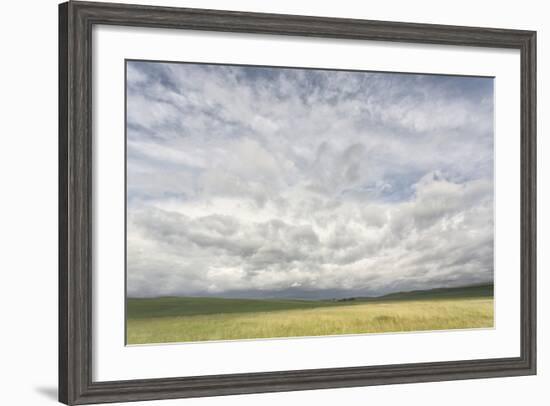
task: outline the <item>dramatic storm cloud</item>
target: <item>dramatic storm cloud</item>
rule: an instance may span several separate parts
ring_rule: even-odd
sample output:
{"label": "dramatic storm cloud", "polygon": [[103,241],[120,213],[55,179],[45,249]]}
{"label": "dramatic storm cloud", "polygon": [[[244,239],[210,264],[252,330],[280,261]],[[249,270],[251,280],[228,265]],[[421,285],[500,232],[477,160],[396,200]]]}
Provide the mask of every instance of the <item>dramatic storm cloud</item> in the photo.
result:
{"label": "dramatic storm cloud", "polygon": [[165,63],[127,62],[127,257],[128,295],[133,296],[185,295],[327,297],[355,294],[376,295],[394,291],[465,285],[493,281],[493,80],[488,78]]}

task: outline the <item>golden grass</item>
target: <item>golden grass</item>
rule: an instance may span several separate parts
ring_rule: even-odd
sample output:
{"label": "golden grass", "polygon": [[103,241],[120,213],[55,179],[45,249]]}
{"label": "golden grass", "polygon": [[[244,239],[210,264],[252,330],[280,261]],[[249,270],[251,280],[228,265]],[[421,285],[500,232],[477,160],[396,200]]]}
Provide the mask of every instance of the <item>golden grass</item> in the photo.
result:
{"label": "golden grass", "polygon": [[378,333],[476,328],[487,328],[493,326],[493,298],[455,298],[440,300],[413,300],[379,303],[365,303],[309,309],[288,310],[265,312],[183,316],[130,319],[127,325],[127,344],[183,342],[214,340],[228,340],[262,338]]}

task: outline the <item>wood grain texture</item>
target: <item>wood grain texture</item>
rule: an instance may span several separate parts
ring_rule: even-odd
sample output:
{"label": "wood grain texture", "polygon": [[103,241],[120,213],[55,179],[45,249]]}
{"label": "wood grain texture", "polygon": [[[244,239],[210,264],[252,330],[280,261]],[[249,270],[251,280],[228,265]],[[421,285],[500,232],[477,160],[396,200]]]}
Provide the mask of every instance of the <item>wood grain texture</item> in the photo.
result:
{"label": "wood grain texture", "polygon": [[[59,311],[59,401],[68,404],[79,404],[208,396],[435,381],[536,374],[536,65],[536,32],[527,31],[403,23],[191,9],[80,2],[60,4],[59,13]],[[92,221],[91,32],[94,24],[203,30],[263,34],[293,35],[335,38],[519,49],[521,54],[521,351],[520,357],[496,359],[272,372],[125,381],[92,382]]]}
{"label": "wood grain texture", "polygon": [[59,180],[58,191],[59,195],[58,202],[58,262],[59,272],[58,285],[59,293],[58,304],[59,308],[58,327],[59,334],[58,345],[58,391],[60,401],[68,402],[67,393],[70,366],[68,362],[68,347],[69,343],[68,332],[68,277],[68,205],[68,183],[67,179],[68,171],[67,161],[68,155],[67,147],[68,139],[68,82],[67,78],[68,58],[68,49],[67,44],[68,38],[67,3],[59,6],[59,70],[58,123],[59,127],[58,144],[58,160]]}

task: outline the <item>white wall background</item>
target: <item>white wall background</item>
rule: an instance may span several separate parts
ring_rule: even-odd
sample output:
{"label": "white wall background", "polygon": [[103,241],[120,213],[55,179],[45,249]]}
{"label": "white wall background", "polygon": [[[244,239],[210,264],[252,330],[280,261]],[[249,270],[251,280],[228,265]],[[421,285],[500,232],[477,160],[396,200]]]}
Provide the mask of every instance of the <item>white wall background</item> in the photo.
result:
{"label": "white wall background", "polygon": [[[24,2],[8,2],[3,5],[0,29],[0,215],[0,295],[1,327],[0,342],[1,404],[42,406],[56,403],[57,367],[57,0],[29,0]],[[320,2],[312,0],[146,0],[136,1],[150,4],[357,18],[525,29],[538,30],[538,98],[539,220],[538,224],[539,274],[539,373],[537,377],[510,378],[346,389],[150,402],[143,405],[163,405],[204,406],[225,405],[362,404],[447,405],[483,404],[512,405],[523,403],[533,405],[547,404],[550,391],[550,353],[547,349],[550,302],[545,293],[550,287],[550,280],[545,273],[550,265],[550,254],[544,248],[550,243],[548,206],[550,202],[550,165],[543,157],[550,147],[550,141],[544,136],[550,120],[546,115],[550,102],[547,73],[550,67],[550,22],[544,2],[527,0],[517,2],[466,0],[450,2],[426,0],[393,0],[370,2],[346,0]]]}

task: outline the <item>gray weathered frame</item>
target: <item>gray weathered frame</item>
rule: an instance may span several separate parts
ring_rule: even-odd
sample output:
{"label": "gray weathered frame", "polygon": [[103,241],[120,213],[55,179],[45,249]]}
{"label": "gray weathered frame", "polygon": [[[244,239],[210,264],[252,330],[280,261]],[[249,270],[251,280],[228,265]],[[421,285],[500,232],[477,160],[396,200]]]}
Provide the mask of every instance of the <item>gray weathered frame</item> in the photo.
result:
{"label": "gray weathered frame", "polygon": [[[59,5],[59,401],[68,404],[81,404],[239,394],[434,381],[528,375],[536,374],[536,32],[529,31],[405,23],[192,9],[81,2],[70,2]],[[521,355],[516,358],[484,359],[460,361],[288,371],[122,381],[97,382],[92,380],[92,234],[92,73],[92,28],[94,24],[234,32],[402,42],[519,49],[521,57],[521,280]]]}

